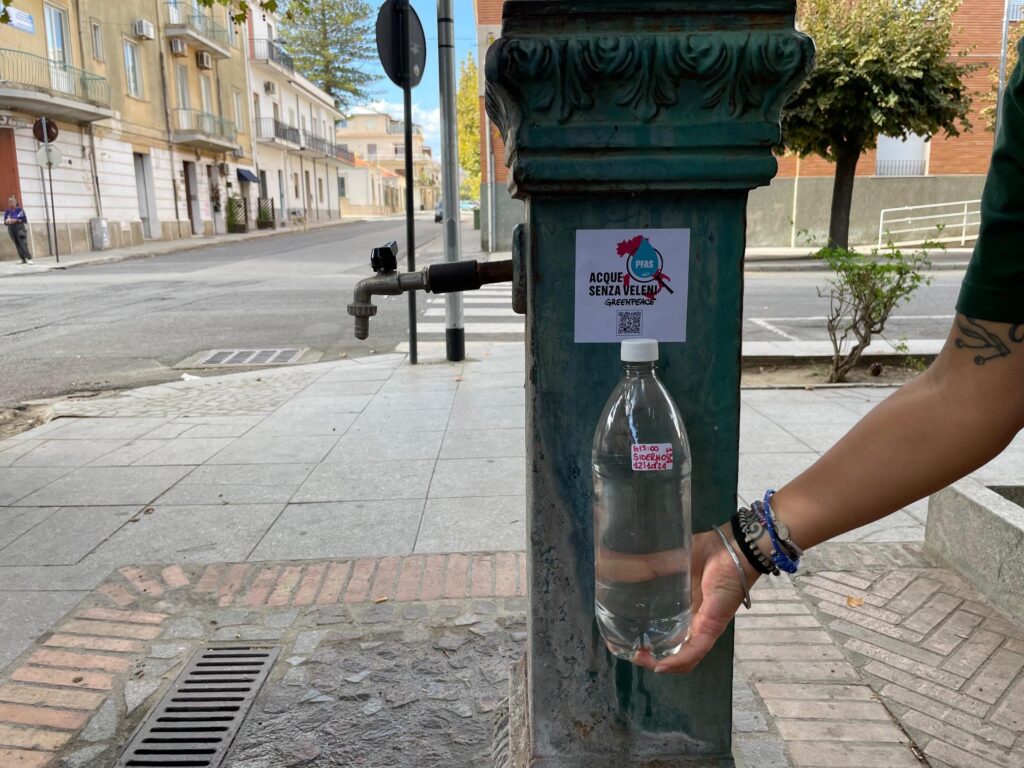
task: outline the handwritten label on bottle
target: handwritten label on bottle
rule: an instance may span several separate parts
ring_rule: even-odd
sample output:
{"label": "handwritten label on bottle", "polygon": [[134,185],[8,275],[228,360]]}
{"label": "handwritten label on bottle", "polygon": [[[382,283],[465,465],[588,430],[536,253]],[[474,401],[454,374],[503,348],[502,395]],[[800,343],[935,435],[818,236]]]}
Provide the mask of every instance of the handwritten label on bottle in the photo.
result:
{"label": "handwritten label on bottle", "polygon": [[632,444],[632,470],[637,471],[658,471],[669,470],[673,468],[673,449],[671,443],[657,443],[653,444]]}

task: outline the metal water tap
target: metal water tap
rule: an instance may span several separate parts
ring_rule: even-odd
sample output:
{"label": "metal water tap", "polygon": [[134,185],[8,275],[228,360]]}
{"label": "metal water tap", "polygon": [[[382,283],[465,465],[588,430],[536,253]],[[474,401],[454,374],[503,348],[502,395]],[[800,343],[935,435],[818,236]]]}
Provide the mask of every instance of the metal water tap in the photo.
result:
{"label": "metal water tap", "polygon": [[363,340],[369,337],[369,319],[377,313],[377,306],[372,303],[373,295],[399,295],[407,291],[422,290],[435,294],[479,289],[484,284],[513,281],[513,261],[479,262],[475,260],[434,264],[415,272],[397,272],[398,245],[393,241],[372,250],[371,264],[376,276],[363,279],[356,285],[352,301],[347,307],[348,314],[355,319],[355,338]]}

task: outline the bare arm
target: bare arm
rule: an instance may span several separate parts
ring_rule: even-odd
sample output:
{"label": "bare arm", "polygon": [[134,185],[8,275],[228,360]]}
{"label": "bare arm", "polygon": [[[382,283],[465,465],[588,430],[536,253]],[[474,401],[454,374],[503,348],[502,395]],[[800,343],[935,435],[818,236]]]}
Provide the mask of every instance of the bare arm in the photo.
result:
{"label": "bare arm", "polygon": [[777,517],[789,524],[793,540],[807,548],[885,516],[956,481],[998,455],[1024,426],[1024,326],[971,320],[958,314],[940,356],[924,374],[903,387],[873,410],[816,463],[773,496],[772,507]]}
{"label": "bare arm", "polygon": [[[941,354],[928,371],[887,398],[806,471],[779,490],[771,501],[774,514],[788,525],[793,540],[805,549],[885,516],[948,485],[989,461],[1003,450],[1024,426],[1024,324],[1012,325],[973,320],[957,315]],[[656,664],[653,659],[638,659],[638,663],[661,672],[688,672],[706,655],[736,613],[743,595],[734,565],[713,531],[694,537],[693,603],[695,612],[689,641],[679,653]],[[741,556],[742,565],[751,584],[760,576]],[[729,531],[727,538],[737,547]]]}

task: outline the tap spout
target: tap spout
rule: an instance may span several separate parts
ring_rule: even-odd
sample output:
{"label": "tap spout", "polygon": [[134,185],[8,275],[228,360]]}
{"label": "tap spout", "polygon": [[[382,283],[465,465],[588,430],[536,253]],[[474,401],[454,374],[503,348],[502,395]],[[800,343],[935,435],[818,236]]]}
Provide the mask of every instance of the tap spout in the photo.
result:
{"label": "tap spout", "polygon": [[427,268],[421,271],[404,273],[396,272],[388,272],[363,279],[356,285],[352,301],[347,307],[348,314],[354,318],[355,338],[362,340],[369,337],[369,318],[377,314],[377,307],[372,302],[373,295],[398,295],[407,291],[425,289],[427,285]]}

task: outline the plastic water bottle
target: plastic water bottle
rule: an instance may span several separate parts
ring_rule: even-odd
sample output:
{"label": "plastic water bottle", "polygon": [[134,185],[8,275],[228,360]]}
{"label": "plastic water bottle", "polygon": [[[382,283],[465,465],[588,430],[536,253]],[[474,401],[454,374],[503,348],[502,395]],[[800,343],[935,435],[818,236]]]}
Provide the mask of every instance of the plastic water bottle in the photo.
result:
{"label": "plastic water bottle", "polygon": [[611,653],[629,660],[642,650],[659,659],[677,652],[688,639],[691,615],[690,577],[691,555],[691,464],[689,447],[684,425],[677,406],[657,376],[658,342],[651,340],[622,341],[623,376],[607,402],[596,429],[592,450],[594,494],[593,506],[596,585],[596,614],[600,631]]}

